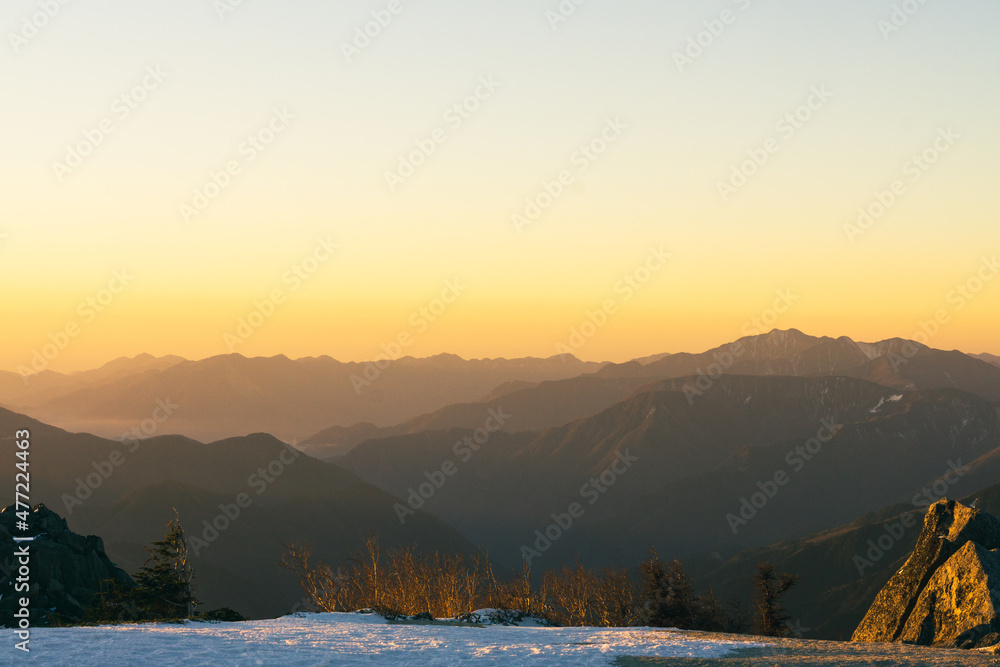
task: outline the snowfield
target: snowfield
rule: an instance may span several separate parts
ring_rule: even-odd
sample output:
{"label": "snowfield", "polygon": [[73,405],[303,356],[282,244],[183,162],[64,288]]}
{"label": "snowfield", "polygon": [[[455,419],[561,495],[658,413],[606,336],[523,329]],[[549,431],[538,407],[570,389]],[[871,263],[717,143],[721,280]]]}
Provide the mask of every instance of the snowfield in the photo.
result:
{"label": "snowfield", "polygon": [[43,628],[31,630],[30,655],[14,649],[14,631],[1,632],[0,664],[65,665],[261,665],[301,666],[402,665],[517,665],[604,666],[621,656],[678,657],[710,658],[723,656],[735,649],[762,645],[703,639],[675,631],[646,628],[559,628],[503,626],[465,627],[389,623],[374,615],[329,613],[295,615],[273,620],[226,623],[155,624],[67,628]]}

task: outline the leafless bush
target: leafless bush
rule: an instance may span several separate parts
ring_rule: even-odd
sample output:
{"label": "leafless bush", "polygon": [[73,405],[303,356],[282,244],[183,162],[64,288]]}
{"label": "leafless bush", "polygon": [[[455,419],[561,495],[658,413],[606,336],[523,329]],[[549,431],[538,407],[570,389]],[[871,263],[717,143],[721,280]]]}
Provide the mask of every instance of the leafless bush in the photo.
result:
{"label": "leafless bush", "polygon": [[421,553],[411,546],[382,550],[378,538],[371,537],[337,569],[314,559],[310,547],[294,543],[281,558],[284,566],[297,575],[308,599],[321,611],[352,611],[369,608],[388,616],[410,616],[427,613],[436,618],[455,618],[475,610],[489,608],[541,618],[564,626],[622,627],[634,625],[673,625],[695,629],[741,631],[745,623],[741,608],[721,605],[711,590],[703,596],[696,593],[679,560],[666,565],[656,555],[639,566],[639,579],[624,569],[591,570],[579,564],[544,573],[536,587],[527,562],[507,579],[498,579],[486,553],[470,557],[459,554]]}

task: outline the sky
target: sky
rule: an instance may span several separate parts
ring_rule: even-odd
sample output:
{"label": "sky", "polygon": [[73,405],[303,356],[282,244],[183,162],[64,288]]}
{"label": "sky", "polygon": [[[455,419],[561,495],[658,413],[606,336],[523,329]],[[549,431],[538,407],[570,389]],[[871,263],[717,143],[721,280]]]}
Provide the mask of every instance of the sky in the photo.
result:
{"label": "sky", "polygon": [[8,0],[0,14],[0,146],[1,369],[76,371],[134,354],[331,356],[344,361],[373,359],[387,348],[420,357],[449,352],[468,358],[552,355],[570,350],[582,359],[619,361],[660,352],[700,351],[753,332],[779,328],[869,341],[924,332],[932,347],[999,354],[1000,286],[994,259],[1000,249],[995,159],[1000,152],[999,5],[986,0],[794,2],[789,1],[409,0],[339,3],[312,0],[172,0],[169,4],[114,0]]}

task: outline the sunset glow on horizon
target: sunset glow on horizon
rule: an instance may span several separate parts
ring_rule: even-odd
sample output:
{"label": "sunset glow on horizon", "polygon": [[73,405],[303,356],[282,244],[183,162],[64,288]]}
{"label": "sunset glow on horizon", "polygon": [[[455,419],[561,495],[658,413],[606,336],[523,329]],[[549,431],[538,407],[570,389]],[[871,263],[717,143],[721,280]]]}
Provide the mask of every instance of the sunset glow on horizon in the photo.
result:
{"label": "sunset glow on horizon", "polygon": [[0,309],[5,326],[0,369],[18,372],[49,346],[43,369],[72,373],[140,352],[198,359],[223,354],[372,360],[403,333],[413,340],[401,353],[421,357],[450,352],[466,358],[550,357],[568,349],[583,360],[618,362],[664,352],[700,352],[755,331],[796,328],[810,335],[870,341],[923,334],[931,347],[1000,355],[1000,201],[996,196],[1000,93],[1000,7],[984,0],[920,5],[915,13],[898,15],[891,0],[796,4],[736,1],[583,3],[564,16],[557,1],[488,3],[381,1],[346,4],[205,1],[68,3],[37,28],[38,1],[13,0],[3,12],[4,158],[0,171],[0,272],[6,286]]}

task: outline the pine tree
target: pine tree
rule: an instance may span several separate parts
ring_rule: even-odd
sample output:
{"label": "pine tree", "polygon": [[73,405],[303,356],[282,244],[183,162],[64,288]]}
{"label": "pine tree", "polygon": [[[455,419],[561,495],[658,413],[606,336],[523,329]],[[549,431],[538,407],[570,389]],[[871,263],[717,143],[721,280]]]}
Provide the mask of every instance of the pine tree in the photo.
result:
{"label": "pine tree", "polygon": [[677,627],[685,629],[695,629],[698,624],[696,609],[696,598],[691,578],[685,573],[682,562],[676,559],[668,565],[664,565],[655,550],[651,550],[651,558],[639,565],[642,579],[642,606],[640,613],[642,622],[652,627]]}
{"label": "pine tree", "polygon": [[138,587],[129,593],[132,599],[145,616],[158,619],[188,618],[192,616],[197,605],[193,584],[193,569],[189,561],[187,542],[179,517],[168,522],[165,536],[145,549],[151,556],[134,577]]}
{"label": "pine tree", "polygon": [[787,590],[795,584],[799,577],[785,573],[777,575],[775,564],[764,562],[757,564],[758,573],[752,578],[755,592],[755,610],[754,629],[758,634],[768,636],[783,636],[790,618],[781,602],[781,598]]}

